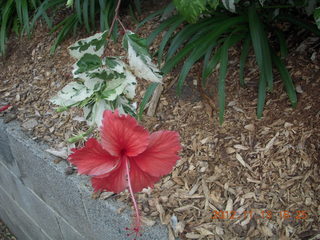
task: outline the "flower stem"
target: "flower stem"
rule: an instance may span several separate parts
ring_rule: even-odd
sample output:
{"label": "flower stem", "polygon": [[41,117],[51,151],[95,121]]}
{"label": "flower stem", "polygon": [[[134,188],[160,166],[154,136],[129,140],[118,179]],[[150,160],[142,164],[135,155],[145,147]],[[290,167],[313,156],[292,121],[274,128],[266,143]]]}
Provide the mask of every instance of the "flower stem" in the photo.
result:
{"label": "flower stem", "polygon": [[141,222],[138,208],[137,203],[135,199],[131,183],[130,173],[129,166],[129,160],[130,159],[126,158],[126,172],[128,179],[128,184],[129,190],[133,203],[135,210],[136,217],[135,222],[135,227],[132,229],[135,234],[138,235],[140,228]]}

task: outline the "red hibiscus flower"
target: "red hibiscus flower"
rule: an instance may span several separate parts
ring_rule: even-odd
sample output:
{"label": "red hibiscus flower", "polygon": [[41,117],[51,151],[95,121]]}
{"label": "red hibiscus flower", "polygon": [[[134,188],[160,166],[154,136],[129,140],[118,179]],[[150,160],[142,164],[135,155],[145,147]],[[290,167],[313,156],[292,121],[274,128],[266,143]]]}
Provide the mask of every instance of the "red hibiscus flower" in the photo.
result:
{"label": "red hibiscus flower", "polygon": [[89,138],[84,147],[80,149],[74,149],[68,160],[73,164],[77,166],[79,173],[91,176],[91,180],[94,191],[105,190],[117,193],[121,192],[128,188],[132,198],[136,214],[136,218],[135,227],[132,229],[137,235],[140,229],[140,218],[138,208],[133,194],[147,187],[153,187],[156,182],[163,176],[171,172],[174,166],[179,158],[178,153],[181,149],[178,133],[173,131],[158,131],[151,134],[141,126],[137,122],[134,118],[128,115],[119,115],[117,110],[114,112],[106,110],[103,115],[102,126],[100,130],[101,139],[100,144],[95,138]]}
{"label": "red hibiscus flower", "polygon": [[11,105],[6,105],[2,107],[0,107],[0,112],[7,110],[10,106],[11,108]]}

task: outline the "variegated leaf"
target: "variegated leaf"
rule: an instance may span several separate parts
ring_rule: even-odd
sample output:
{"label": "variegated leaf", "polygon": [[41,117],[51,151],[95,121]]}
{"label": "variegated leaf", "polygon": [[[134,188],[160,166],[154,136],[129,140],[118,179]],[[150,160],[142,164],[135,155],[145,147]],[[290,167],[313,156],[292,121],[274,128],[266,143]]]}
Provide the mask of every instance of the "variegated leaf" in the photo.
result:
{"label": "variegated leaf", "polygon": [[107,33],[107,31],[104,32],[98,33],[94,35],[87,38],[82,39],[78,41],[69,47],[69,52],[71,56],[77,59],[80,59],[85,53],[92,54],[102,57],[105,48]]}
{"label": "variegated leaf", "polygon": [[54,104],[61,106],[67,107],[75,104],[84,100],[89,97],[93,94],[93,90],[87,89],[83,84],[76,82],[72,82],[67,85],[60,91],[59,91],[57,95],[50,99],[50,101]]}
{"label": "variegated leaf", "polygon": [[148,52],[146,43],[145,39],[140,39],[137,35],[130,31],[126,31],[123,42],[124,47],[128,50],[128,59],[130,68],[137,77],[145,79],[154,82],[162,82],[162,76],[159,69],[152,63],[150,55]]}

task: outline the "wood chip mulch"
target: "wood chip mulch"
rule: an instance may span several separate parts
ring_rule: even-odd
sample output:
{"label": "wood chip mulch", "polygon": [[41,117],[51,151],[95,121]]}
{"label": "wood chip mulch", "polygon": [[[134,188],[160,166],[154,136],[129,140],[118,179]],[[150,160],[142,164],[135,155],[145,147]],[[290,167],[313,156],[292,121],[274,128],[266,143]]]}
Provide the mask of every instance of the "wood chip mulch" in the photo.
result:
{"label": "wood chip mulch", "polygon": [[[230,63],[226,86],[227,104],[224,125],[218,125],[217,112],[202,98],[197,90],[197,73],[199,65],[194,67],[180,98],[175,95],[174,82],[177,76],[173,74],[165,79],[164,90],[155,117],[144,117],[142,124],[152,131],[162,129],[177,130],[180,134],[183,147],[181,158],[171,174],[163,178],[152,190],[148,189],[137,195],[145,223],[152,226],[157,219],[168,226],[170,240],[178,236],[183,239],[320,239],[320,131],[319,127],[320,109],[319,91],[320,87],[320,49],[308,49],[302,53],[293,50],[288,57],[287,65],[297,87],[299,102],[295,109],[291,108],[279,76],[275,73],[275,90],[268,94],[263,118],[259,121],[256,116],[258,70],[254,62],[254,55],[250,56],[246,74],[247,88],[240,88],[238,77],[239,50],[237,47],[230,52]],[[9,121],[17,117],[34,139],[47,142],[53,147],[61,147],[65,145],[65,140],[77,132],[83,131],[85,125],[75,120],[82,114],[78,109],[58,114],[47,100],[68,82],[72,80],[71,67],[74,62],[69,56],[66,49],[76,38],[67,40],[52,57],[48,54],[53,38],[39,26],[32,40],[10,38],[9,55],[5,61],[1,60],[0,90],[1,96],[0,105],[11,104],[13,108],[0,115]],[[208,89],[215,95],[216,75],[213,75]],[[132,205],[127,192],[115,197]],[[106,199],[112,194],[103,193],[100,197]],[[146,84],[141,82],[140,89],[145,89]],[[138,96],[144,95],[142,91],[138,91]],[[112,50],[117,51],[118,44]]]}

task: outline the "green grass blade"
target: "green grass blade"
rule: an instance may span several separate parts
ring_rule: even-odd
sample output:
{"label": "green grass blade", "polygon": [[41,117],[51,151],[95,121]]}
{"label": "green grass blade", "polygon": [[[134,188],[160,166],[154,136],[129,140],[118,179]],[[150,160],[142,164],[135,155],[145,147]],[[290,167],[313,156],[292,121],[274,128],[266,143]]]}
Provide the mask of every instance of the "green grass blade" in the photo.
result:
{"label": "green grass blade", "polygon": [[82,9],[81,5],[81,1],[79,0],[75,0],[74,5],[75,3],[75,8],[78,19],[78,20],[80,23],[81,25],[82,23],[82,14],[81,7]]}
{"label": "green grass blade", "polygon": [[12,27],[12,31],[15,32],[16,35],[19,35],[21,30],[20,31],[20,26],[18,17],[15,17],[13,21]]}
{"label": "green grass blade", "polygon": [[93,29],[95,29],[95,0],[90,0],[90,22],[91,24]]}
{"label": "green grass blade", "polygon": [[285,38],[283,32],[279,30],[276,30],[275,32],[279,42],[280,50],[280,54],[281,58],[286,58],[288,54],[288,50]]}
{"label": "green grass blade", "polygon": [[134,4],[135,8],[140,16],[142,13],[141,0],[134,0]]}
{"label": "green grass blade", "polygon": [[22,1],[15,1],[16,5],[16,10],[19,21],[21,25],[23,25],[23,21],[22,10]]}
{"label": "green grass blade", "polygon": [[220,62],[221,54],[221,48],[218,48],[213,56],[208,63],[209,64],[204,65],[204,67],[202,75],[202,85],[204,86],[206,85],[206,81],[209,76],[214,70],[219,62]]}
{"label": "green grass blade", "polygon": [[7,34],[9,30],[8,22],[12,16],[13,9],[14,5],[14,1],[12,0],[8,0],[4,6],[3,8],[2,15],[0,33],[0,55],[4,55],[6,50],[5,41],[6,43]]}
{"label": "green grass blade", "polygon": [[250,33],[246,38],[243,43],[242,50],[240,58],[240,71],[239,76],[240,80],[240,84],[242,87],[245,86],[244,76],[244,72],[245,66],[249,52],[251,40],[250,37]]}
{"label": "green grass blade", "polygon": [[145,93],[141,103],[139,107],[138,119],[140,120],[142,119],[142,115],[145,108],[150,99],[159,83],[151,83],[148,87]]}
{"label": "green grass blade", "polygon": [[225,102],[225,79],[227,74],[228,58],[228,51],[229,49],[227,45],[229,39],[227,39],[223,45],[221,50],[220,65],[218,81],[218,96],[219,116],[219,123],[222,124],[224,120]]}
{"label": "green grass blade", "polygon": [[224,42],[221,48],[220,65],[218,80],[218,96],[219,116],[219,120],[220,124],[222,124],[224,120],[225,104],[225,81],[227,73],[228,63],[228,52],[230,48],[231,47],[236,43],[240,41],[245,35],[243,34],[231,34]]}
{"label": "green grass blade", "polygon": [[136,31],[146,23],[151,20],[155,18],[157,16],[161,15],[163,13],[164,9],[159,9],[161,10],[158,10],[154,12],[147,17],[138,24],[135,31]]}
{"label": "green grass blade", "polygon": [[53,45],[50,50],[50,54],[53,54],[58,46],[72,30],[75,24],[77,23],[78,19],[76,14],[74,13],[66,18],[61,22],[64,24],[59,23],[59,26],[62,26],[60,32],[59,32]]}
{"label": "green grass blade", "polygon": [[51,19],[47,16],[46,11],[50,9],[57,9],[60,5],[63,6],[64,6],[66,1],[64,0],[45,0],[39,7],[36,12],[31,22],[31,27],[32,29],[36,22],[42,15],[50,29],[51,27],[52,29],[52,23]]}
{"label": "green grass blade", "polygon": [[289,99],[293,107],[296,107],[297,103],[297,97],[295,88],[291,77],[287,69],[282,61],[275,53],[276,52],[272,52],[272,59],[274,64],[278,70],[280,74],[281,78],[283,82]]}
{"label": "green grass blade", "polygon": [[[221,57],[221,48],[219,48],[216,52],[215,54],[205,66],[204,64],[204,68],[202,74],[202,83],[204,87],[206,83],[206,80],[209,76],[214,70],[216,66],[219,62]],[[221,39],[216,43],[219,44],[221,43],[219,42],[227,42],[228,47],[229,48],[231,47],[241,40],[245,35],[242,33],[240,34],[232,34],[230,35],[230,39],[227,41],[225,39]],[[236,29],[239,30],[241,30],[241,28]],[[233,31],[233,33],[236,33],[236,31]]]}
{"label": "green grass blade", "polygon": [[21,0],[22,13],[23,23],[24,29],[27,34],[30,35],[30,27],[29,18],[28,5],[27,0]]}
{"label": "green grass blade", "polygon": [[257,62],[260,70],[260,74],[264,75],[263,79],[267,81],[267,86],[270,91],[272,91],[273,85],[273,80],[272,65],[268,40],[266,33],[263,28],[263,26],[258,16],[255,8],[250,6],[249,11],[249,25],[251,37],[252,42],[256,57]]}
{"label": "green grass blade", "polygon": [[106,8],[105,1],[103,0],[99,0],[100,14],[100,31],[105,31],[107,29],[106,22],[107,21],[106,18],[107,16],[105,14],[105,10],[104,12],[105,6]]}
{"label": "green grass blade", "polygon": [[277,19],[287,21],[298,26],[298,27],[303,28],[313,33],[318,36],[320,36],[320,31],[315,24],[310,24],[310,23],[293,16],[289,15],[279,15]]}
{"label": "green grass blade", "polygon": [[[178,77],[177,92],[179,96],[181,93],[184,82],[190,70],[194,64],[196,62],[203,56],[205,55],[208,50],[209,47],[209,50],[211,46],[210,45],[211,39],[207,39],[207,41],[204,41],[202,44],[195,48],[193,50],[189,56],[185,61],[183,66],[180,72],[179,79]],[[217,43],[214,41],[212,41],[211,45],[215,45]]]}
{"label": "green grass blade", "polygon": [[178,33],[176,35],[171,42],[167,55],[167,60],[171,58],[180,47],[193,36],[197,38],[216,27],[227,18],[221,18],[212,17],[214,18],[204,20],[195,24],[189,24],[186,26]]}
{"label": "green grass blade", "polygon": [[159,34],[163,31],[168,27],[174,24],[178,21],[179,22],[181,18],[180,16],[175,16],[173,17],[168,19],[163,22],[148,36],[147,41],[147,45],[150,45],[158,35]]}
{"label": "green grass blade", "polygon": [[235,24],[243,22],[245,19],[242,17],[235,17],[229,19],[218,25],[209,32],[208,33],[203,35],[199,38],[193,42],[189,43],[180,51],[175,56],[168,60],[167,61],[165,65],[163,66],[162,71],[165,74],[171,71],[177,64],[179,62],[191,51],[195,48],[199,47],[199,46],[203,45],[203,42],[212,41],[212,42],[223,34],[229,31],[230,27],[234,26]]}
{"label": "green grass blade", "polygon": [[257,112],[257,117],[260,119],[262,116],[265,102],[266,94],[266,81],[264,77],[264,75],[260,75],[258,91],[258,95]]}
{"label": "green grass blade", "polygon": [[89,33],[91,30],[89,22],[89,0],[83,0],[83,4],[82,8],[83,18],[84,24],[87,32]]}
{"label": "green grass blade", "polygon": [[214,47],[216,47],[217,43],[216,43],[212,45],[207,49],[207,50],[206,54],[205,54],[203,62],[202,75],[202,83],[204,87],[206,82],[204,77],[206,73],[207,69],[211,68],[209,66],[209,61],[211,56],[213,52]]}
{"label": "green grass blade", "polygon": [[176,29],[181,25],[184,20],[182,17],[179,21],[178,19],[175,23],[174,22],[171,26],[167,31],[164,36],[159,46],[158,55],[158,64],[161,65],[163,52],[165,47],[167,44],[170,38]]}

